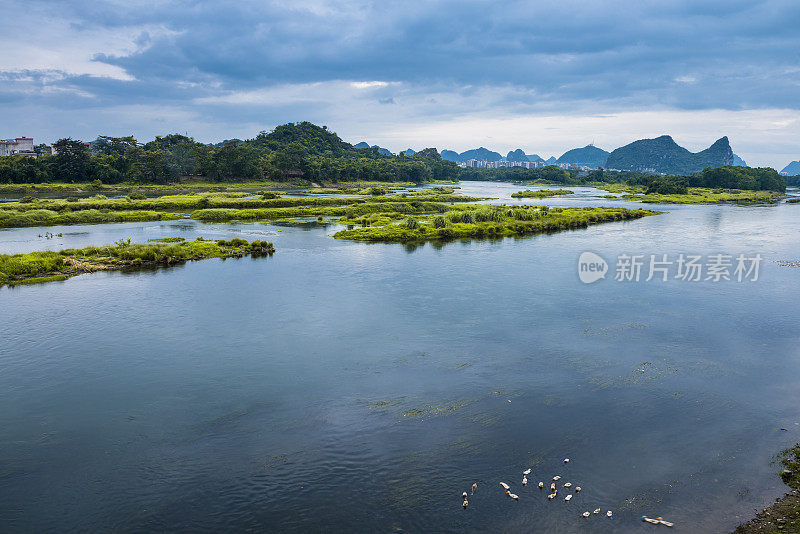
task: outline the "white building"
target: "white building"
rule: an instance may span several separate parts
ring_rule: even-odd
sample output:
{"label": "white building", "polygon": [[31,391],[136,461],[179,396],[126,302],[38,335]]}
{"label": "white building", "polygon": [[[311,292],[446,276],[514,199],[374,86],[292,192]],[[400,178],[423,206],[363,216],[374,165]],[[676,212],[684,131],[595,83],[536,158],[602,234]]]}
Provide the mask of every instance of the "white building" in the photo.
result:
{"label": "white building", "polygon": [[36,156],[34,149],[33,138],[20,137],[15,139],[5,140],[0,140],[0,156],[23,155],[32,156]]}

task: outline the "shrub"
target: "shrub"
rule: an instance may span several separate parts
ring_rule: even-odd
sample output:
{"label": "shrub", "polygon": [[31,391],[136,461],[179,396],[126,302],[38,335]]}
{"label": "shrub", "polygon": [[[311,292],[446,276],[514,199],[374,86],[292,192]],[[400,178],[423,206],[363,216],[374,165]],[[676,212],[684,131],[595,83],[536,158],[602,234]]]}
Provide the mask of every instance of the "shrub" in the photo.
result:
{"label": "shrub", "polygon": [[144,194],[139,192],[132,192],[127,196],[128,200],[146,200],[147,198],[148,197]]}
{"label": "shrub", "polygon": [[444,216],[438,215],[433,218],[433,226],[436,228],[443,228],[447,226],[447,221]]}
{"label": "shrub", "polygon": [[417,219],[413,217],[410,217],[406,218],[404,223],[406,228],[413,230],[418,228],[419,227],[419,223]]}
{"label": "shrub", "polygon": [[38,199],[35,197],[27,195],[28,196],[24,196],[18,201],[21,203],[32,203],[37,201]]}

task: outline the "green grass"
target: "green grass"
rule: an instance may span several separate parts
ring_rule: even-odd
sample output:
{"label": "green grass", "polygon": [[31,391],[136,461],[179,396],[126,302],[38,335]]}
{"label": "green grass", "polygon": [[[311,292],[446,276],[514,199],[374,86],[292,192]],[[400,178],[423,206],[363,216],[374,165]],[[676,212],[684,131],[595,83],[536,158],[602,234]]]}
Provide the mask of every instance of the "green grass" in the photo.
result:
{"label": "green grass", "polygon": [[278,219],[304,217],[337,216],[352,220],[362,216],[378,213],[393,213],[412,214],[434,212],[441,213],[448,210],[448,205],[436,202],[415,201],[411,202],[390,202],[362,201],[339,206],[247,209],[208,209],[198,210],[192,213],[191,218],[207,222],[273,220]]}
{"label": "green grass", "polygon": [[205,192],[256,191],[260,189],[282,189],[304,187],[309,185],[309,181],[283,182],[270,181],[217,182],[197,181],[187,181],[182,183],[162,184],[122,183],[97,185],[91,182],[69,183],[8,184],[0,184],[0,193],[9,194],[51,195],[60,194],[82,194],[94,192],[100,192],[117,194],[137,191],[153,194],[164,194],[186,192]]}
{"label": "green grass", "polygon": [[[443,191],[452,191],[453,188],[435,188],[428,190],[411,192],[385,196],[370,196],[363,198],[256,198],[245,198],[239,193],[218,193],[191,195],[168,195],[156,198],[132,199],[133,198],[108,199],[101,195],[84,199],[51,200],[45,199],[28,202],[10,202],[0,204],[0,226],[5,213],[11,212],[15,216],[22,212],[40,211],[45,210],[61,214],[92,210],[114,211],[116,212],[148,210],[153,211],[171,211],[190,212],[195,210],[216,209],[254,209],[306,207],[343,206],[351,204],[387,202],[388,203],[425,201],[436,202],[474,202],[482,199],[475,197],[455,195]],[[65,224],[60,222],[40,224],[15,224],[21,226],[56,224]],[[38,219],[46,219],[40,212]],[[121,222],[111,220],[99,222]]]}
{"label": "green grass", "polygon": [[59,251],[42,251],[12,255],[0,254],[0,286],[27,284],[66,279],[79,274],[103,270],[116,270],[135,267],[166,266],[180,264],[190,260],[266,255],[275,252],[272,243],[259,240],[251,242],[242,239],[206,241],[199,237],[196,241],[173,243],[143,244],[131,244],[129,240],[121,240],[113,245],[93,246],[77,249],[67,249]]}
{"label": "green grass", "polygon": [[403,243],[448,240],[463,238],[487,238],[529,235],[581,228],[604,222],[630,220],[658,213],[647,210],[632,210],[621,208],[544,208],[521,206],[513,207],[501,206],[471,205],[454,207],[442,215],[428,214],[406,218],[380,226],[367,226],[337,232],[333,237],[340,239],[392,243]]}
{"label": "green grass", "polygon": [[45,209],[36,209],[24,211],[5,209],[0,209],[0,228],[44,226],[85,224],[115,223],[181,219],[181,215],[174,213],[169,213],[150,211],[125,211],[111,212],[92,209],[77,211],[67,211],[61,212]]}
{"label": "green grass", "polygon": [[540,190],[528,190],[516,192],[511,195],[512,198],[543,198],[573,194],[573,191],[569,190],[559,189],[554,190],[550,189],[544,189]]}
{"label": "green grass", "polygon": [[608,184],[599,188],[614,193],[627,193],[617,198],[621,200],[637,201],[645,203],[683,204],[751,203],[773,203],[785,198],[785,194],[773,191],[763,191],[728,189],[688,188],[688,194],[644,194],[644,186],[630,186],[622,184]]}
{"label": "green grass", "polygon": [[336,194],[359,195],[370,195],[374,196],[379,195],[385,195],[391,192],[398,191],[406,189],[406,187],[394,185],[390,186],[355,187],[318,188],[309,189],[303,192],[309,194]]}

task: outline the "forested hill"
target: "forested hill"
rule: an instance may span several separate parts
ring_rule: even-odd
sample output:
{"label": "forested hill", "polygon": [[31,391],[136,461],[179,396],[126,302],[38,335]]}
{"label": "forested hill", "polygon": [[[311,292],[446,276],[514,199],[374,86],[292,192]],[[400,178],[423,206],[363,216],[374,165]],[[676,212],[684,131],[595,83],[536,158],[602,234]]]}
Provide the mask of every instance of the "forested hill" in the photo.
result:
{"label": "forested hill", "polygon": [[588,145],[582,148],[576,148],[568,151],[558,158],[557,163],[563,163],[585,165],[600,167],[605,167],[609,154],[610,153],[593,145]]}
{"label": "forested hill", "polygon": [[606,165],[609,169],[650,172],[681,175],[699,172],[708,167],[713,167],[729,166],[734,164],[733,153],[727,137],[721,138],[707,149],[700,152],[694,153],[680,146],[669,136],[665,135],[654,139],[644,139],[636,141],[613,151],[608,157]]}
{"label": "forested hill", "polygon": [[266,179],[278,181],[308,180],[318,182],[355,181],[396,181],[420,183],[433,180],[458,180],[459,171],[458,165],[442,160],[436,149],[427,149],[411,156],[382,155],[377,147],[359,149],[344,141],[332,131],[308,122],[283,124],[270,132],[262,131],[255,138],[243,141],[235,140],[216,146],[200,143],[186,136],[171,134],[143,144],[132,137],[100,137],[89,147],[78,141],[63,139],[53,144],[57,155],[43,155],[36,159],[22,156],[0,157],[0,183],[81,182],[99,180],[104,183],[118,183],[124,181],[148,183],[165,183],[189,176],[215,181],[250,179]]}

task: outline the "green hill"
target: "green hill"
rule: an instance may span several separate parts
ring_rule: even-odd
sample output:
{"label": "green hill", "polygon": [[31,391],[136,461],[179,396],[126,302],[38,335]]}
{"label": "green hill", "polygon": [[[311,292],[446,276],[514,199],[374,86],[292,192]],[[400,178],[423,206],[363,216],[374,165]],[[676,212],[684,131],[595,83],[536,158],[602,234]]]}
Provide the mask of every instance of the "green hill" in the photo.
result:
{"label": "green hill", "polygon": [[564,153],[556,162],[563,163],[583,165],[599,167],[605,167],[609,154],[610,153],[591,144],[581,148],[575,148]]}
{"label": "green hill", "polygon": [[721,138],[707,149],[697,153],[693,153],[677,144],[670,136],[665,135],[654,139],[645,139],[636,141],[613,151],[608,157],[606,164],[608,169],[640,171],[684,175],[698,172],[707,167],[717,167],[729,165],[733,165],[734,160],[732,151],[727,137]]}

